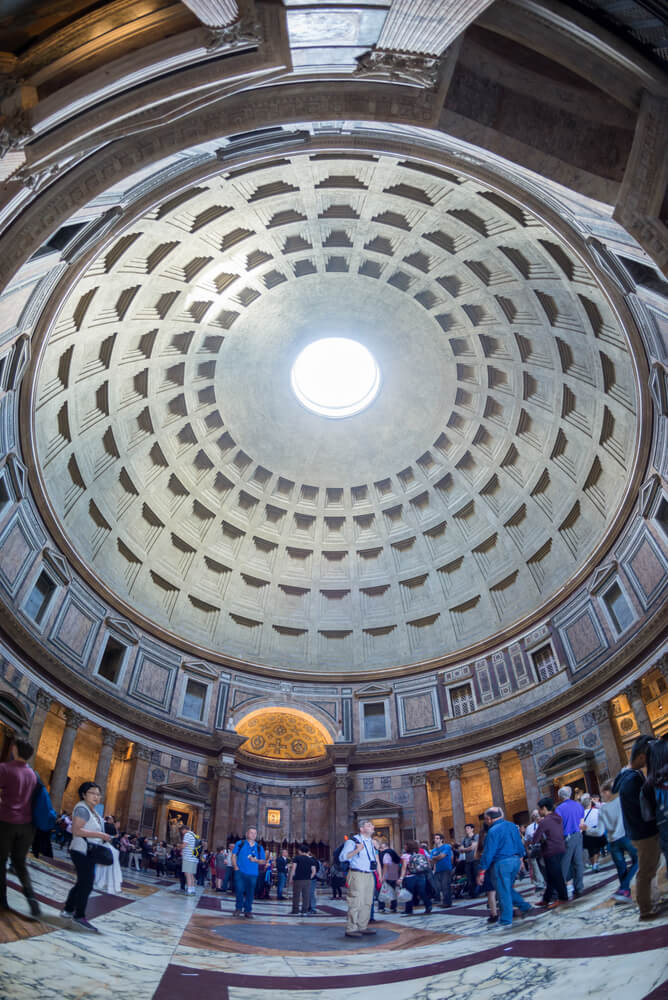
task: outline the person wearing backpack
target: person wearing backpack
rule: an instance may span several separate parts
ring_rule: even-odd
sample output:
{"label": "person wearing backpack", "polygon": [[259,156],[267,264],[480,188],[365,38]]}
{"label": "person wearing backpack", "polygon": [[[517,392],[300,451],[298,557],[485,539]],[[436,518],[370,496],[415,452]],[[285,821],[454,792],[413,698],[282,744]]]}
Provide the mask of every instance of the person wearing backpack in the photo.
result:
{"label": "person wearing backpack", "polygon": [[39,917],[41,911],[36,899],[26,864],[26,858],[35,834],[32,812],[33,797],[37,783],[37,776],[27,763],[34,751],[33,746],[25,740],[14,738],[10,746],[11,759],[0,765],[0,911],[10,909],[7,899],[6,876],[7,859],[11,858],[14,870],[20,881],[33,917]]}

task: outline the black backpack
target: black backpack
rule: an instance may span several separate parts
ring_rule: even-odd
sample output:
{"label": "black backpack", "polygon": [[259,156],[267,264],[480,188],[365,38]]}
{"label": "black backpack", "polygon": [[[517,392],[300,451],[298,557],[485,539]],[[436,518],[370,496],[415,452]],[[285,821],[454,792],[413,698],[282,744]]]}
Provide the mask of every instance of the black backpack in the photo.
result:
{"label": "black backpack", "polygon": [[349,861],[340,861],[340,855],[346,841],[337,847],[333,853],[333,858],[334,864],[339,871],[344,874],[347,874],[349,870]]}

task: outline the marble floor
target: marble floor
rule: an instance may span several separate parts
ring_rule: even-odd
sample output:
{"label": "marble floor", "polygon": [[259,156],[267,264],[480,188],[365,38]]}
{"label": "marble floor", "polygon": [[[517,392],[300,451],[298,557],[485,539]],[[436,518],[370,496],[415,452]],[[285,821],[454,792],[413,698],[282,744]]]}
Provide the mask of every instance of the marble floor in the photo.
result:
{"label": "marble floor", "polygon": [[[289,902],[257,901],[252,922],[233,918],[234,898],[202,889],[190,898],[178,891],[178,884],[131,872],[120,895],[93,893],[87,913],[102,933],[96,935],[74,927],[57,915],[73,878],[63,854],[53,861],[31,861],[31,873],[44,916],[40,921],[28,921],[26,904],[13,875],[9,874],[9,902],[14,911],[0,926],[0,1000],[209,1000],[353,1000],[363,989],[365,1000],[466,1000],[475,994],[476,1000],[561,1000],[572,997],[656,1000],[668,997],[668,912],[655,922],[640,925],[635,905],[616,903],[610,898],[618,883],[611,867],[586,875],[584,897],[563,907],[516,922],[509,932],[487,924],[485,902],[461,900],[448,910],[437,909],[430,915],[377,914],[377,936],[362,940],[343,937],[345,905],[320,894],[316,917],[291,917]],[[668,884],[662,871],[656,892],[668,895]],[[525,881],[520,887],[530,901],[536,898]]]}

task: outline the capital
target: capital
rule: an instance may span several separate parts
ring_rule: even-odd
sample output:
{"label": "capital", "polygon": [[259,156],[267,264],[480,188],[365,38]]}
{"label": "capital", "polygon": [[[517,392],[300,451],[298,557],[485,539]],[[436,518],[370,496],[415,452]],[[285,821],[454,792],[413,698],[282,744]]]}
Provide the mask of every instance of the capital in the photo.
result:
{"label": "capital", "polygon": [[422,772],[420,773],[415,773],[410,776],[411,784],[413,786],[422,786],[426,785],[426,774]]}
{"label": "capital", "polygon": [[81,714],[70,708],[65,708],[65,716],[66,728],[77,730],[85,720],[85,717]]}
{"label": "capital", "polygon": [[247,791],[249,795],[257,795],[259,796],[261,792],[261,788],[260,784],[256,783],[247,783]]}
{"label": "capital", "polygon": [[306,790],[303,788],[298,788],[294,787],[290,789],[291,797],[296,798],[305,798],[306,794]]}
{"label": "capital", "polygon": [[151,752],[149,748],[139,744],[135,743],[133,749],[133,758],[137,759],[142,761],[149,762],[151,757]]}
{"label": "capital", "polygon": [[449,765],[445,770],[447,776],[450,781],[461,781],[462,773],[462,765],[460,764]]}
{"label": "capital", "polygon": [[501,754],[495,754],[486,758],[485,761],[488,771],[498,771],[500,768]]}
{"label": "capital", "polygon": [[348,790],[350,783],[350,778],[348,774],[337,773],[334,777],[335,777],[335,787]]}
{"label": "capital", "polygon": [[119,737],[119,734],[111,730],[107,729],[102,729],[102,746],[115,747],[117,741]]}
{"label": "capital", "polygon": [[607,703],[599,704],[593,707],[591,711],[591,714],[595,722],[600,725],[602,723],[610,721],[609,712]]}
{"label": "capital", "polygon": [[642,690],[642,680],[635,680],[625,688],[623,692],[629,701],[630,703],[635,700],[639,700],[643,701]]}
{"label": "capital", "polygon": [[215,775],[219,780],[224,779],[231,779],[233,776],[235,768],[234,764],[226,763],[215,766]]}
{"label": "capital", "polygon": [[38,707],[48,710],[50,707],[53,699],[48,693],[42,690],[38,690],[36,697],[36,702]]}
{"label": "capital", "polygon": [[515,749],[518,756],[520,760],[525,759],[533,755],[533,745],[531,740],[518,744]]}

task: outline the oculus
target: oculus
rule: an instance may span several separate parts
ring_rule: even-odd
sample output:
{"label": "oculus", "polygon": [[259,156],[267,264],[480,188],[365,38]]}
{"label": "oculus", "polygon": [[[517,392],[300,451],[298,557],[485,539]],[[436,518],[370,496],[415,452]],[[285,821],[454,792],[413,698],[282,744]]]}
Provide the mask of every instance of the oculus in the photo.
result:
{"label": "oculus", "polygon": [[291,386],[299,402],[307,409],[319,415],[336,419],[352,416],[367,408],[377,395],[381,384],[381,374],[377,363],[370,351],[360,343],[352,339],[337,337],[327,337],[312,342],[302,350],[293,364],[291,372]]}

